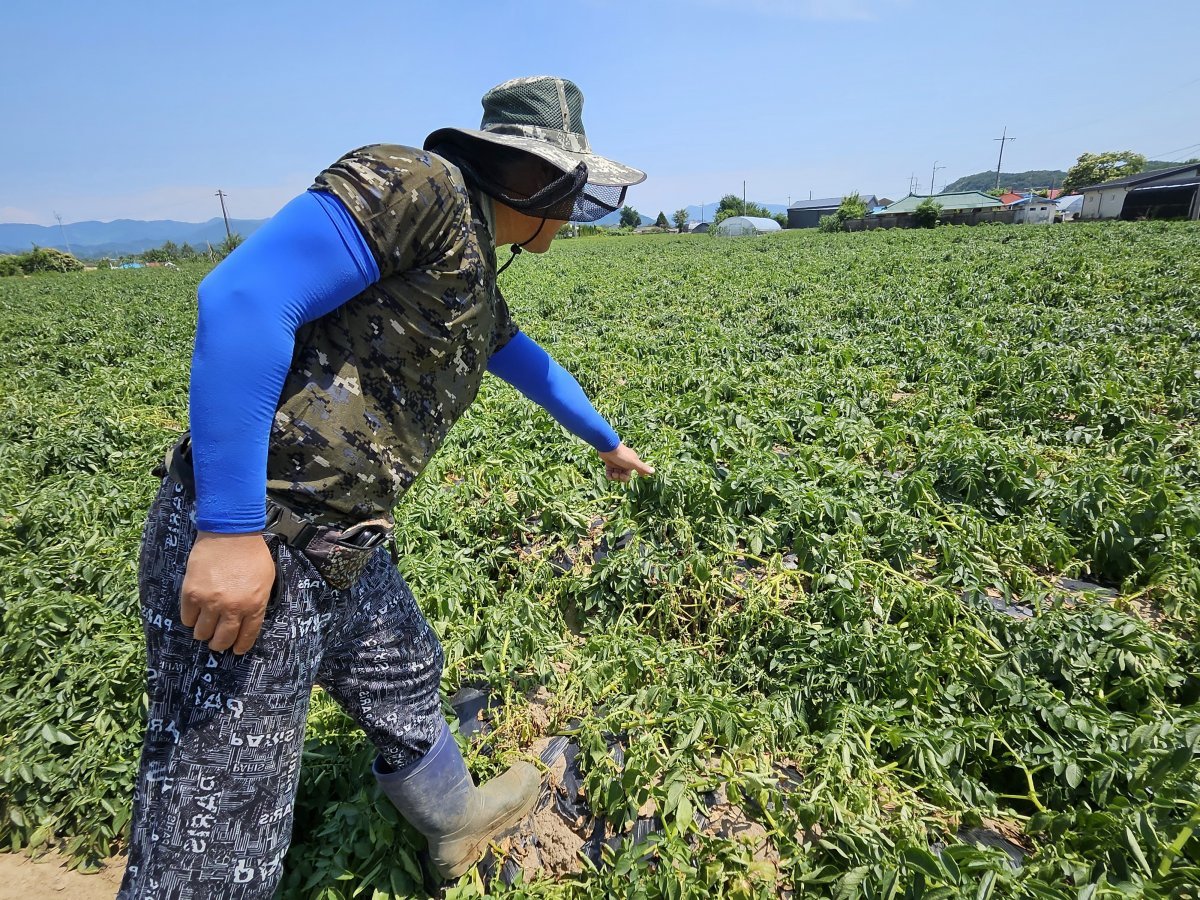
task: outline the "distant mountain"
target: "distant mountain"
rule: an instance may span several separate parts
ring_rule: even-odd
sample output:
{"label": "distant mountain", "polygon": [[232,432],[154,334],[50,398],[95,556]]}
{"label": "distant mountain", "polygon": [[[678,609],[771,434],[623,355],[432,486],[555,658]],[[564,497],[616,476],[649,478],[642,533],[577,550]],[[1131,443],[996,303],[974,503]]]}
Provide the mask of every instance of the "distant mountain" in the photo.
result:
{"label": "distant mountain", "polygon": [[[618,227],[620,223],[620,211],[618,210],[605,216],[591,224],[609,227]],[[649,217],[640,213],[640,225],[647,225],[651,224],[655,221],[655,217]]]}
{"label": "distant mountain", "polygon": [[[180,245],[187,243],[197,250],[205,250],[208,244],[217,246],[226,239],[224,221],[219,217],[203,223],[192,223],[169,220],[153,220],[149,221],[122,219],[109,222],[85,221],[52,226],[0,223],[0,254],[26,253],[34,246],[70,250],[76,257],[87,259],[133,255],[161,246],[168,240]],[[246,238],[267,220],[230,219],[230,229]],[[604,217],[595,224],[616,227],[619,223],[619,210]],[[701,205],[687,207],[690,222],[701,222]],[[711,222],[718,202],[703,205],[704,221]],[[639,210],[642,225],[654,224],[658,210],[651,215]],[[762,204],[773,213],[786,212],[787,206],[779,204]],[[664,211],[673,228],[674,208]]]}
{"label": "distant mountain", "polygon": [[[688,222],[695,223],[703,221],[712,222],[718,206],[718,201],[701,205],[692,205],[685,207],[688,213]],[[619,226],[620,212],[614,212],[599,220],[594,224],[608,226]],[[758,204],[764,207],[772,213],[787,213],[787,206],[783,204]],[[657,218],[657,209],[651,217],[639,210],[642,225],[652,224]],[[671,227],[674,228],[674,216],[676,209],[662,209]],[[753,204],[758,201],[748,201]]]}
{"label": "distant mountain", "polygon": [[1187,159],[1189,160],[1175,161],[1148,160],[1144,171],[1149,172],[1158,170],[1178,167],[1194,163],[1200,163],[1200,158]]}
{"label": "distant mountain", "polygon": [[[122,219],[109,222],[89,221],[65,224],[61,227],[0,223],[0,253],[25,253],[34,245],[65,250],[69,247],[76,257],[95,258],[136,254],[160,246],[169,240],[181,245],[186,242],[198,250],[206,249],[207,244],[218,245],[226,239],[224,221],[219,217],[204,223],[190,223],[167,220],[146,221]],[[246,238],[266,220],[230,219],[230,229]]]}
{"label": "distant mountain", "polygon": [[[1031,190],[1043,188],[1060,187],[1067,173],[1060,170],[1032,170],[1018,173],[1000,173],[1000,188],[1015,191]],[[982,191],[992,191],[996,185],[996,175],[993,170],[963,177],[947,185],[940,193],[977,190]],[[1185,165],[1187,161],[1173,161],[1149,160],[1144,171],[1148,172]]]}
{"label": "distant mountain", "polygon": [[[1067,172],[1059,170],[1031,170],[1018,173],[1000,173],[1000,188],[1018,191],[1061,186]],[[979,173],[960,178],[946,186],[940,193],[946,193],[964,191],[990,191],[996,187],[996,172],[992,171]]]}

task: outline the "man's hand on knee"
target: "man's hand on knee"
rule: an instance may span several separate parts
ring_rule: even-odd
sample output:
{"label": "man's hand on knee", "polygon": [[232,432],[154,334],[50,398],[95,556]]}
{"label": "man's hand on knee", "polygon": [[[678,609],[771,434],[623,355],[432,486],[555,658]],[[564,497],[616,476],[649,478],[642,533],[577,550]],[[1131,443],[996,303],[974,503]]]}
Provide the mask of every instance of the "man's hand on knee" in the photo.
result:
{"label": "man's hand on knee", "polygon": [[211,651],[223,651],[232,648],[235,654],[244,654],[253,646],[261,628],[276,575],[274,560],[261,533],[225,534],[200,531],[191,550],[181,591],[180,617],[183,624],[193,629],[194,639],[208,642]]}

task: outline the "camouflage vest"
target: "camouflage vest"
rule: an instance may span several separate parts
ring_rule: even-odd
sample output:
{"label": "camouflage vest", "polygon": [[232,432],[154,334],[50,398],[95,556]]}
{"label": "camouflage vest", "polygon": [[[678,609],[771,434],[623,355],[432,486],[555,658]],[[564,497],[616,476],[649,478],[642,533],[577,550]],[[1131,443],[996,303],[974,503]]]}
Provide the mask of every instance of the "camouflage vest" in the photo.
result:
{"label": "camouflage vest", "polygon": [[273,422],[268,460],[268,493],[277,501],[325,522],[346,523],[390,515],[393,507],[442,444],[449,429],[475,398],[489,357],[518,332],[496,287],[495,245],[482,212],[482,198],[469,192],[458,169],[433,153],[393,145],[372,145],[349,153],[317,178],[314,188],[336,194],[357,221],[380,267],[381,280],[345,304],[298,329],[293,357]]}

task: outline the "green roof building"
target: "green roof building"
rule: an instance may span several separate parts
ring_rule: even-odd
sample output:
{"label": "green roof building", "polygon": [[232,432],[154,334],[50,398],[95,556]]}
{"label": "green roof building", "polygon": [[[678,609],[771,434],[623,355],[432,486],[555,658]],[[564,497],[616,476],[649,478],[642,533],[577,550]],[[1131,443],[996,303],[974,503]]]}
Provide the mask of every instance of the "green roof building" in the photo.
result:
{"label": "green roof building", "polygon": [[944,213],[1003,207],[1002,200],[977,190],[937,194],[932,197],[912,194],[872,214],[874,216],[882,216],[912,213],[924,201],[932,199],[942,207]]}

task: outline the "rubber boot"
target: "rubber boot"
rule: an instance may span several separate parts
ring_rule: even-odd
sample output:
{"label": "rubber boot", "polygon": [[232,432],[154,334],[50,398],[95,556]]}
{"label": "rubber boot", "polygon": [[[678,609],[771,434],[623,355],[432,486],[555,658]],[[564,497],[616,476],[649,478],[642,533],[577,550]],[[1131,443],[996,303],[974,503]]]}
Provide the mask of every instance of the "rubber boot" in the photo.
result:
{"label": "rubber boot", "polygon": [[474,785],[455,740],[446,726],[427,755],[404,769],[388,772],[380,757],[375,760],[373,770],[380,787],[405,818],[427,839],[433,865],[442,878],[450,880],[460,877],[480,859],[490,839],[520,822],[532,809],[539,795],[541,778],[537,767],[527,763],[517,763],[501,775],[478,788]]}

